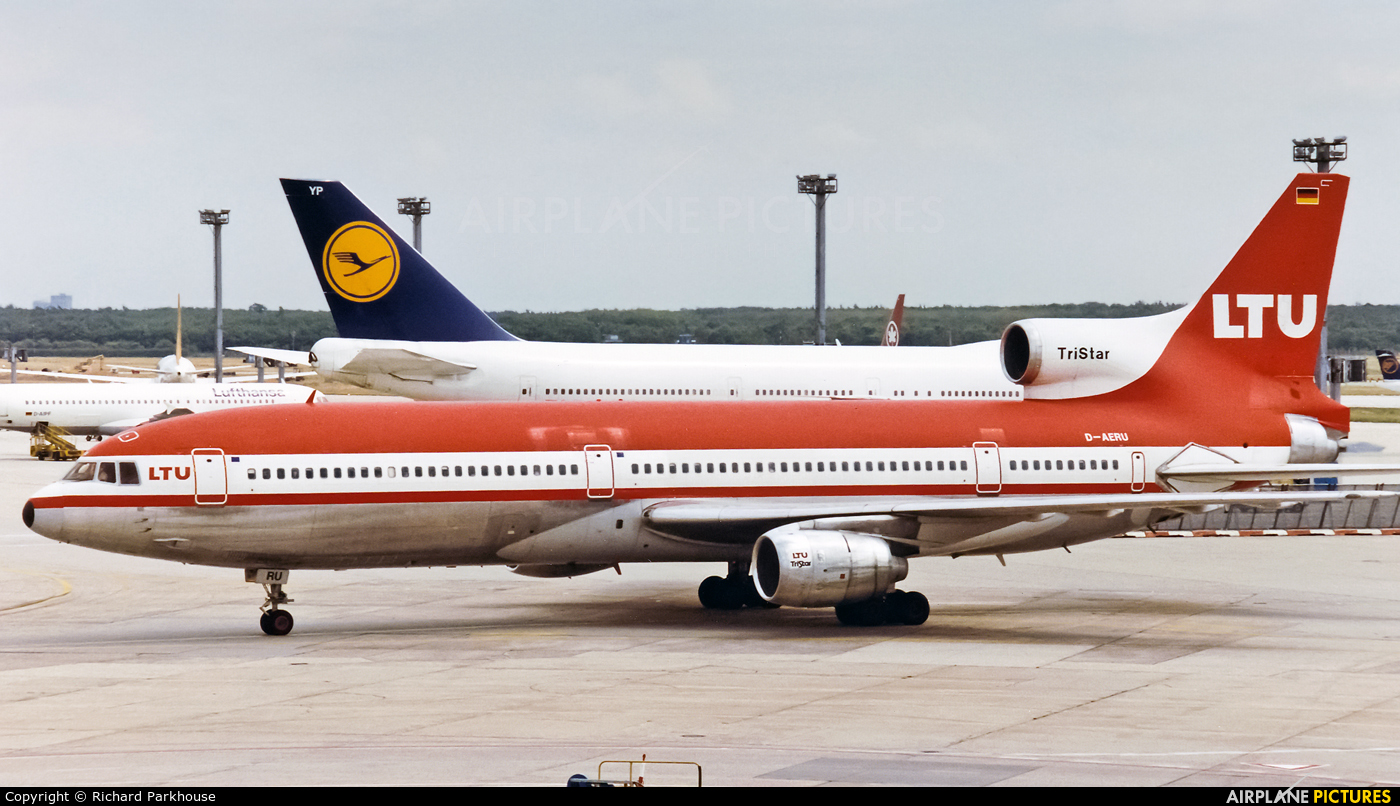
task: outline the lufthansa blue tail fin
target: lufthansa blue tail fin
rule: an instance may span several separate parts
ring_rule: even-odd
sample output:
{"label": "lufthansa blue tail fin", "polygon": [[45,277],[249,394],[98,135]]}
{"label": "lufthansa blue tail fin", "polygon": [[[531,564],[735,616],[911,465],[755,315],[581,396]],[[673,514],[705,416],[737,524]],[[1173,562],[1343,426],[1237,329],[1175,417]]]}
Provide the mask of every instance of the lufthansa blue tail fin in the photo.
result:
{"label": "lufthansa blue tail fin", "polygon": [[1379,350],[1375,350],[1381,372],[1384,380],[1400,380],[1400,362],[1393,351]]}
{"label": "lufthansa blue tail fin", "polygon": [[284,179],[280,180],[341,337],[350,338],[420,341],[464,341],[517,340],[462,294],[340,182]]}

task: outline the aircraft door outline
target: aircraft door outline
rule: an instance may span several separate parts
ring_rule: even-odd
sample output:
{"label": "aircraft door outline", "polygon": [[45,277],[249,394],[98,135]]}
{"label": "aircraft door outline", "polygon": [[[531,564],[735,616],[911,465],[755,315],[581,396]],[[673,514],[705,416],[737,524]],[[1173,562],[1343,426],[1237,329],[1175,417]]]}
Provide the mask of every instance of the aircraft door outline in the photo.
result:
{"label": "aircraft door outline", "polygon": [[1144,491],[1146,482],[1146,463],[1145,454],[1140,451],[1133,451],[1131,458],[1131,466],[1132,478],[1130,490],[1135,493]]}
{"label": "aircraft door outline", "polygon": [[976,492],[980,495],[996,495],[1000,493],[1002,483],[999,450],[999,446],[994,442],[973,442],[976,483]]}
{"label": "aircraft door outline", "polygon": [[591,499],[605,499],[612,498],[615,490],[613,452],[608,444],[585,445],[585,464],[587,491],[587,497]]}
{"label": "aircraft door outline", "polygon": [[195,489],[195,504],[202,506],[221,506],[227,502],[228,492],[228,482],[226,458],[221,449],[206,448],[208,449],[192,449],[191,456]]}

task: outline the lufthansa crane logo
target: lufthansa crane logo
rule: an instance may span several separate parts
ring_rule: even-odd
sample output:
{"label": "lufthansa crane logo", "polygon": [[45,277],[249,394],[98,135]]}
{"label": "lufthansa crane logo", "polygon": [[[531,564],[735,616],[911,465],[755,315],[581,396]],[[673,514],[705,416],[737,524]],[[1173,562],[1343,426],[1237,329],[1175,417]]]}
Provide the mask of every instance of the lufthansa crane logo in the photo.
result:
{"label": "lufthansa crane logo", "polygon": [[353,302],[370,302],[385,296],[394,286],[399,276],[400,258],[393,239],[380,226],[364,221],[356,221],[340,227],[325,244],[322,261],[323,275],[331,288],[342,297]]}

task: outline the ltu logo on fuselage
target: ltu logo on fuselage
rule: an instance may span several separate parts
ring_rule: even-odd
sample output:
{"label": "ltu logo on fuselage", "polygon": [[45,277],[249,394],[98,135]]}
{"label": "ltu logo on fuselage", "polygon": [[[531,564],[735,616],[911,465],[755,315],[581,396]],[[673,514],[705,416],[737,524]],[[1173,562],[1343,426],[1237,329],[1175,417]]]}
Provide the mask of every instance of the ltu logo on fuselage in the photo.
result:
{"label": "ltu logo on fuselage", "polygon": [[369,302],[381,298],[391,290],[398,278],[400,266],[399,254],[392,238],[377,225],[362,220],[344,225],[326,242],[322,260],[323,275],[332,289],[343,298],[356,302]]}
{"label": "ltu logo on fuselage", "polygon": [[[1247,294],[1234,295],[1234,306],[1230,305],[1231,294],[1212,294],[1214,330],[1214,338],[1262,338],[1264,333],[1265,309],[1274,307],[1279,331],[1287,337],[1296,339],[1305,337],[1313,331],[1317,317],[1317,295],[1303,295],[1299,319],[1294,321],[1293,295]],[[1236,307],[1247,311],[1244,324],[1231,324],[1231,314]]]}

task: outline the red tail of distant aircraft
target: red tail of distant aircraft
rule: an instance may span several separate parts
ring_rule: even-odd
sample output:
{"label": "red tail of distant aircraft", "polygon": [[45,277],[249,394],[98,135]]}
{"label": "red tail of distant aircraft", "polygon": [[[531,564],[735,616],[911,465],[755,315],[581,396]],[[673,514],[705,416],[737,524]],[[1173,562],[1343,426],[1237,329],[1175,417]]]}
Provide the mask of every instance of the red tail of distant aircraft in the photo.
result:
{"label": "red tail of distant aircraft", "polygon": [[900,294],[891,313],[885,329],[884,337],[882,342],[883,346],[898,346],[901,338],[903,313],[905,294]]}
{"label": "red tail of distant aircraft", "polygon": [[1267,507],[1348,494],[1250,491],[1264,480],[1343,472],[1331,463],[1348,424],[1348,410],[1321,394],[1310,381],[1348,183],[1342,175],[1304,174],[1296,177],[1238,253],[1197,303],[1165,315],[1117,321],[1025,320],[1007,328],[1001,345],[1003,369],[1020,390],[944,394],[933,399],[730,403],[397,403],[313,405],[193,416],[137,428],[92,450],[65,480],[39,491],[24,508],[25,524],[53,539],[112,551],[189,563],[242,568],[269,587],[262,627],[274,635],[292,629],[283,587],[288,570],[500,563],[536,577],[572,575],[642,561],[727,561],[731,574],[706,580],[699,590],[705,606],[727,608],[762,603],[835,609],[844,623],[922,623],[929,611],[926,597],[897,589],[911,557],[1004,554],[1065,547],[1138,529],[1175,514],[1236,503]]}

